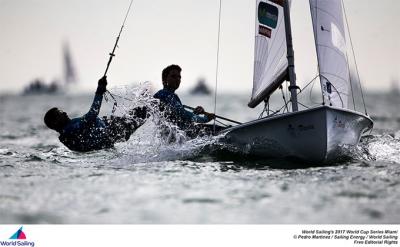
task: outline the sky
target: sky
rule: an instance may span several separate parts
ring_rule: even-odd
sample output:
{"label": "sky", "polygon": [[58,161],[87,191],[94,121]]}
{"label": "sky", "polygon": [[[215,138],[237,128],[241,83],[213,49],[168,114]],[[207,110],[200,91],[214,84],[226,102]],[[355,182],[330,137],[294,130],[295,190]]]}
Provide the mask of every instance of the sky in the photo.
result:
{"label": "sky", "polygon": [[[219,61],[217,74],[217,49],[219,0],[133,0],[131,11],[124,28],[116,54],[108,73],[108,81],[110,87],[138,82],[151,81],[156,87],[161,86],[161,70],[169,64],[179,64],[182,68],[182,82],[180,91],[185,91],[191,88],[199,78],[204,78],[213,90],[218,80],[218,92],[251,92],[253,69],[255,0],[222,0]],[[39,78],[47,82],[54,80],[61,80],[63,73],[62,46],[64,42],[68,42],[71,52],[73,63],[79,78],[79,83],[75,90],[82,92],[94,91],[98,80],[104,73],[107,62],[130,2],[129,0],[0,0],[0,68],[1,72],[0,93],[9,92],[19,93],[32,79]],[[400,35],[398,31],[400,22],[400,0],[344,0],[346,11],[362,84],[368,90],[388,91],[394,82],[400,78]],[[297,80],[299,85],[304,85],[317,74],[317,67],[308,0],[293,0],[291,12]]]}

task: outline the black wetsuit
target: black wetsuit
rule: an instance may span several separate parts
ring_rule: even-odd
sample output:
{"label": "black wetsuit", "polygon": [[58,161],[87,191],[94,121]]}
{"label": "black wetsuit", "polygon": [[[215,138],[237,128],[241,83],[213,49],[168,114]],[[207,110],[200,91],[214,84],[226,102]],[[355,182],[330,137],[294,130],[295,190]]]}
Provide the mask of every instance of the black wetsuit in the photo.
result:
{"label": "black wetsuit", "polygon": [[205,123],[209,121],[207,117],[200,116],[193,113],[184,109],[183,105],[181,101],[177,95],[173,91],[164,88],[164,89],[158,91],[154,96],[154,98],[159,99],[162,104],[162,109],[166,112],[167,118],[178,126],[182,129],[186,129],[190,127],[194,123]]}
{"label": "black wetsuit", "polygon": [[191,138],[204,135],[214,135],[214,129],[216,133],[217,133],[225,128],[221,126],[216,126],[204,124],[209,121],[208,116],[203,116],[197,115],[192,112],[185,110],[183,105],[179,97],[172,91],[165,88],[158,91],[153,97],[160,100],[160,110],[163,111],[168,120],[177,125],[180,129],[185,131],[186,135]]}
{"label": "black wetsuit", "polygon": [[104,117],[101,120],[98,116],[104,94],[96,92],[92,105],[88,113],[81,117],[72,119],[70,121],[60,132],[59,140],[71,150],[76,151],[84,152],[114,147],[113,146],[115,142],[120,141],[128,140],[131,134],[139,127],[137,121],[123,117],[114,117],[108,118]]}

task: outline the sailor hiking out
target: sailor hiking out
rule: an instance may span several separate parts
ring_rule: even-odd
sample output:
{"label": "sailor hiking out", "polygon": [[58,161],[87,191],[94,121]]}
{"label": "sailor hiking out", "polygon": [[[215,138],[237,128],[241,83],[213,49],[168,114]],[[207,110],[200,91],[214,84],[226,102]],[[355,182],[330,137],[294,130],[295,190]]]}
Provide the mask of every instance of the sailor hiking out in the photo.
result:
{"label": "sailor hiking out", "polygon": [[98,116],[102,102],[103,95],[106,91],[107,82],[106,75],[98,81],[98,85],[93,102],[88,113],[87,113],[81,117],[70,119],[66,113],[56,108],[51,109],[44,115],[44,121],[47,127],[56,131],[60,134],[59,139],[65,146],[74,151],[84,152],[113,147],[114,143],[128,140],[134,131],[144,123],[143,119],[146,118],[146,111],[142,108],[136,108],[131,111],[129,115],[118,117],[113,116],[100,118]]}

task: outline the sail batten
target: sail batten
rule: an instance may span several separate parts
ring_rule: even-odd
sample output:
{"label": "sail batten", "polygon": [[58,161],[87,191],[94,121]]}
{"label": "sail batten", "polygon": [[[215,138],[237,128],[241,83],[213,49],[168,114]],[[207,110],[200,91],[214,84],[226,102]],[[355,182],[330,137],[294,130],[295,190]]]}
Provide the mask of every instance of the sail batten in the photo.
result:
{"label": "sail batten", "polygon": [[255,47],[253,85],[252,96],[248,106],[252,108],[256,106],[271,94],[284,82],[287,75],[288,64],[284,15],[283,2],[282,0],[257,0],[256,6],[257,10],[255,26],[256,30]]}
{"label": "sail batten", "polygon": [[338,107],[348,108],[348,102],[350,87],[349,67],[348,64],[346,42],[343,13],[341,0],[309,0],[312,19],[319,69],[321,88],[325,104],[327,104]]}

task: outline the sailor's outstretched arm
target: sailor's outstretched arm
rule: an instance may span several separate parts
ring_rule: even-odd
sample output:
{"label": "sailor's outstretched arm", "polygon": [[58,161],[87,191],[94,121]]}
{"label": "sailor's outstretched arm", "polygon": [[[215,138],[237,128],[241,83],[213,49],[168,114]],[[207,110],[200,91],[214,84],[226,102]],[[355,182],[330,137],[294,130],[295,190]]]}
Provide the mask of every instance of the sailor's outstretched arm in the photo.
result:
{"label": "sailor's outstretched arm", "polygon": [[93,102],[89,111],[87,114],[85,114],[84,118],[89,121],[95,120],[98,115],[100,111],[101,103],[102,105],[103,94],[106,92],[107,80],[106,76],[104,76],[98,81],[98,85]]}

